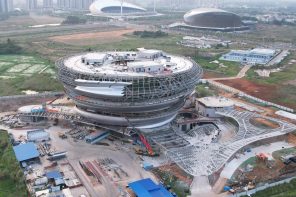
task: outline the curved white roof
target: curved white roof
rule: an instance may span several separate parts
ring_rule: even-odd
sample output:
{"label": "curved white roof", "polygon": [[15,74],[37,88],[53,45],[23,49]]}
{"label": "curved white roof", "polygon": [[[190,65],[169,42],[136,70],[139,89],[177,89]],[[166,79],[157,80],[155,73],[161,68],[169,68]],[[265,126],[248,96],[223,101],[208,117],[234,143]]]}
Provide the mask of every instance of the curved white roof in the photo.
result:
{"label": "curved white roof", "polygon": [[[167,75],[183,72],[192,68],[194,64],[189,60],[182,57],[171,55],[166,54],[166,56],[153,57],[154,52],[162,52],[157,50],[148,50],[142,49],[137,52],[125,51],[127,52],[94,52],[86,54],[81,54],[70,57],[64,60],[64,65],[67,67],[79,72],[90,74],[96,73],[98,74],[122,76],[144,76]],[[115,60],[119,57],[125,57],[129,59],[129,63],[125,66],[115,64]],[[140,72],[132,69],[134,66],[143,68],[150,67],[151,71]],[[87,61],[85,58],[86,56],[94,58]],[[104,57],[108,57],[101,62],[100,57]],[[78,83],[88,82],[87,81],[83,81],[75,81]],[[157,71],[153,70],[156,65],[157,67]],[[148,57],[142,55],[151,54]],[[111,84],[106,84],[105,87],[107,87]],[[159,67],[162,67],[163,69],[158,70]],[[169,60],[167,59],[169,56]],[[84,58],[84,62],[82,61]],[[169,65],[169,67],[166,66]]]}
{"label": "curved white roof", "polygon": [[234,102],[231,100],[227,98],[221,97],[205,97],[197,99],[198,101],[199,102],[206,106],[207,107],[215,108],[230,107],[234,106]]}
{"label": "curved white roof", "polygon": [[[91,4],[89,9],[92,14],[96,14],[105,13],[101,10],[108,7],[121,7],[121,3],[122,3],[120,0],[98,0]],[[122,6],[125,7],[136,9],[143,10],[141,11],[145,11],[147,10],[141,7],[130,3],[124,2],[123,3]]]}
{"label": "curved white roof", "polygon": [[218,12],[222,13],[220,12],[225,13],[230,13],[230,12],[223,10],[215,8],[196,8],[198,9],[193,9],[187,12],[184,16],[185,17],[191,16],[194,15],[202,14],[207,13],[211,13],[213,12],[218,13],[216,12],[220,13]]}

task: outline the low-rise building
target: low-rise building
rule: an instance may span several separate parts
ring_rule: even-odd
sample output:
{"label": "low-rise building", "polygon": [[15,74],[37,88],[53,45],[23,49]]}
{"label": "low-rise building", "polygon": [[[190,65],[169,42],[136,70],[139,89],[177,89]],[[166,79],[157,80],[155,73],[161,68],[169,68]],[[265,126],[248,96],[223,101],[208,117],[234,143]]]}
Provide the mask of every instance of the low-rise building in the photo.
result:
{"label": "low-rise building", "polygon": [[222,97],[205,97],[197,99],[196,106],[196,110],[203,116],[213,118],[217,118],[221,117],[220,115],[216,114],[217,111],[222,110],[230,110],[234,108],[234,103],[232,100]]}
{"label": "low-rise building", "polygon": [[30,142],[39,142],[46,141],[50,140],[50,136],[48,132],[47,132],[42,129],[38,130],[34,130],[30,131],[27,132],[27,140]]}
{"label": "low-rise building", "polygon": [[267,49],[255,48],[256,49],[248,50],[232,50],[228,53],[219,58],[221,59],[220,60],[232,61],[239,62],[246,64],[253,65],[259,64],[260,65],[264,65],[268,63],[278,54],[276,50],[271,49]]}
{"label": "low-rise building", "polygon": [[128,185],[129,187],[137,197],[151,197],[156,196],[169,197],[173,197],[173,196],[164,186],[160,184],[156,184],[149,178],[145,179],[144,179],[130,183]]}
{"label": "low-rise building", "polygon": [[29,143],[23,144],[18,145],[13,147],[13,149],[15,153],[16,157],[19,162],[24,162],[35,159],[39,157],[39,153],[34,143],[30,142]]}

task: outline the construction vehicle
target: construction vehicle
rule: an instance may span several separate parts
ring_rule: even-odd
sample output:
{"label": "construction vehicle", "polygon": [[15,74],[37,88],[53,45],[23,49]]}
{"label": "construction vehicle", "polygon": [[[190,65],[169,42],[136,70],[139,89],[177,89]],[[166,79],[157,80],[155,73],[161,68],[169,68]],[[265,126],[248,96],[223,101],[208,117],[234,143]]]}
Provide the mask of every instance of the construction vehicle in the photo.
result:
{"label": "construction vehicle", "polygon": [[154,152],[151,154],[152,153],[147,153],[149,152],[145,149],[139,147],[135,147],[134,149],[136,154],[144,156],[148,156],[153,157],[159,156],[159,154]]}
{"label": "construction vehicle", "polygon": [[66,139],[67,137],[68,136],[63,133],[59,132],[58,135],[61,139]]}
{"label": "construction vehicle", "polygon": [[154,152],[151,146],[148,141],[145,137],[139,130],[134,127],[128,119],[126,119],[128,123],[128,124],[132,126],[132,129],[138,136],[143,145],[146,147],[146,151],[143,151],[135,150],[136,154],[143,155],[152,156],[150,157],[159,156],[159,154]]}

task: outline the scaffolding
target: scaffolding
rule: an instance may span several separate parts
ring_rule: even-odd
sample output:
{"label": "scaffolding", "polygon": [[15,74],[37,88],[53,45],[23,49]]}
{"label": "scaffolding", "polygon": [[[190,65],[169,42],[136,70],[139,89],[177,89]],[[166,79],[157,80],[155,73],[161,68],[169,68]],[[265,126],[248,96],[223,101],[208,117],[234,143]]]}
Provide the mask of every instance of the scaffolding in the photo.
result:
{"label": "scaffolding", "polygon": [[[149,121],[146,120],[150,118],[150,124],[164,122],[175,117],[178,111],[184,104],[184,99],[191,94],[203,73],[202,68],[189,58],[174,56],[165,56],[159,58],[164,58],[173,57],[176,61],[177,66],[172,67],[170,71],[165,71],[157,73],[142,74],[134,72],[132,73],[123,68],[130,62],[153,61],[157,62],[158,60],[143,58],[131,60],[124,55],[132,52],[120,52],[121,61],[126,63],[122,65],[117,65],[116,60],[115,52],[106,54],[113,55],[114,61],[110,61],[106,63],[105,67],[109,66],[115,69],[108,72],[96,70],[95,66],[85,65],[89,71],[75,69],[73,65],[66,60],[82,56],[86,54],[79,54],[75,56],[63,58],[56,62],[58,70],[58,78],[63,83],[66,93],[75,103],[79,109],[86,112],[90,115],[97,114],[97,121],[101,123],[106,123],[106,119],[112,120],[112,125],[127,126],[128,122],[118,121],[115,117],[126,117],[136,126],[142,126]],[[108,95],[104,95],[101,91],[100,94],[83,92],[81,89],[77,89],[78,85],[77,81],[88,83],[92,83],[92,87],[99,84],[124,84],[121,89],[120,96]],[[116,71],[117,67],[123,70]],[[171,61],[166,64],[173,64]]]}
{"label": "scaffolding", "polygon": [[[287,133],[292,132],[296,129],[295,125],[273,118],[267,117],[248,111],[239,111],[234,109],[229,111],[219,111],[217,113],[223,116],[233,118],[238,124],[238,129],[236,135],[231,139],[225,142],[221,143],[214,140],[212,141],[208,141],[201,139],[206,133],[213,133],[217,132],[217,128],[212,125],[208,125],[192,129],[187,134],[176,131],[172,126],[171,130],[164,131],[160,131],[149,137],[164,149],[168,157],[186,172],[194,176],[207,176],[216,172],[220,169],[230,160],[233,155],[246,146],[254,142],[274,137],[283,135]],[[254,126],[250,121],[253,118],[262,118],[273,121],[279,125],[278,128],[262,128]]]}

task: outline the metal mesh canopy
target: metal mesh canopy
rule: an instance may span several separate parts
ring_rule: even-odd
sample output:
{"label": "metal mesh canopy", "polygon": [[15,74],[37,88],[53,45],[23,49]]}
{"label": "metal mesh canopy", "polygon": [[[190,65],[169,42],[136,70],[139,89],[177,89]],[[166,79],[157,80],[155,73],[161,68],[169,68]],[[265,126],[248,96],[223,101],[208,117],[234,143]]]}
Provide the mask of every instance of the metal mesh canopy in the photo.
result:
{"label": "metal mesh canopy", "polygon": [[[193,129],[187,133],[177,131],[174,127],[167,130],[150,133],[147,137],[164,149],[168,157],[185,171],[194,176],[208,176],[218,171],[231,159],[233,155],[244,147],[254,142],[287,134],[287,133],[295,131],[296,127],[295,125],[290,123],[269,117],[267,117],[248,111],[241,111],[233,109],[234,110],[222,110],[217,113],[223,116],[232,118],[238,124],[237,133],[230,139],[224,142],[219,142],[215,141],[209,142],[203,138],[201,141],[202,133],[211,132],[215,132],[216,128],[213,126],[202,126]],[[255,118],[263,118],[278,124],[278,128],[263,128],[256,126],[251,123],[251,119]]]}

